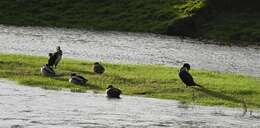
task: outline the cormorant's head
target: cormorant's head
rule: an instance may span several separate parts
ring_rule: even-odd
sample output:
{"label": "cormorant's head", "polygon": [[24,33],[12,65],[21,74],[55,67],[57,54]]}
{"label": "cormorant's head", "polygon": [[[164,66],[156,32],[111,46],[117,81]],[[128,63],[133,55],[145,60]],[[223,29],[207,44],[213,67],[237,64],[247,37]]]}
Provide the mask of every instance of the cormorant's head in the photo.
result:
{"label": "cormorant's head", "polygon": [[110,84],[107,88],[107,89],[112,88],[114,87],[111,85]]}
{"label": "cormorant's head", "polygon": [[49,52],[49,56],[52,56],[54,54],[50,53]]}
{"label": "cormorant's head", "polygon": [[60,46],[57,46],[56,49],[58,51],[61,49]]}
{"label": "cormorant's head", "polygon": [[187,63],[186,63],[182,66],[185,67],[188,69],[186,70],[190,70],[190,65]]}
{"label": "cormorant's head", "polygon": [[71,73],[70,76],[76,76],[76,73]]}
{"label": "cormorant's head", "polygon": [[95,62],[94,65],[99,65],[99,62]]}

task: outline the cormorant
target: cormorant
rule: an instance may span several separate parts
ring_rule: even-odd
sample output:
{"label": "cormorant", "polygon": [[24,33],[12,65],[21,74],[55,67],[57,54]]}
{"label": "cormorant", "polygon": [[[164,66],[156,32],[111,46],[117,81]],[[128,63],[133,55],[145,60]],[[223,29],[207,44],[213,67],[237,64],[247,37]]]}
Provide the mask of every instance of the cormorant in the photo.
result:
{"label": "cormorant", "polygon": [[179,76],[183,82],[184,82],[186,86],[197,86],[201,87],[201,86],[194,82],[193,78],[189,72],[190,68],[190,65],[187,63],[185,63],[182,68],[181,68],[179,72]]}
{"label": "cormorant", "polygon": [[104,73],[105,69],[102,65],[97,62],[95,62],[94,65],[93,69],[95,73],[100,74]]}
{"label": "cormorant", "polygon": [[106,90],[107,96],[109,98],[120,98],[120,95],[122,92],[120,89],[116,88],[111,85],[109,85]]}
{"label": "cormorant", "polygon": [[49,53],[48,66],[53,67],[53,66],[55,63],[56,58],[53,53]]}
{"label": "cormorant", "polygon": [[72,83],[80,85],[85,85],[88,80],[82,76],[78,75],[75,73],[71,73],[70,75],[69,82]]}
{"label": "cormorant", "polygon": [[41,72],[43,75],[50,76],[55,76],[56,74],[54,70],[51,68],[53,67],[51,67],[47,64],[42,67],[41,68]]}
{"label": "cormorant", "polygon": [[54,54],[55,59],[54,66],[55,64],[55,69],[56,67],[62,58],[62,54],[63,54],[61,49],[60,46],[57,46],[56,50],[57,50]]}

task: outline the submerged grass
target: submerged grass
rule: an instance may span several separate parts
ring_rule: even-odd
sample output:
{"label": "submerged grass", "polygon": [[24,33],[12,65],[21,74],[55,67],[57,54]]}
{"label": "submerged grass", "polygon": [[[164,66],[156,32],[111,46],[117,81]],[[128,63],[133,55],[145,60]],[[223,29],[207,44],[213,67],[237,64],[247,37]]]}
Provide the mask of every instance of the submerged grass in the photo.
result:
{"label": "submerged grass", "polygon": [[[60,75],[56,77],[47,77],[40,74],[40,67],[47,62],[47,58],[45,57],[21,55],[5,54],[0,54],[0,78],[4,78],[16,81],[20,84],[32,86],[37,86],[48,89],[54,89],[58,90],[63,88],[67,88],[74,92],[84,92],[89,89],[96,90],[100,90],[104,91],[108,84],[113,84],[121,89],[125,95],[140,95],[148,97],[167,99],[173,99],[181,101],[184,103],[194,103],[204,105],[220,105],[232,107],[243,107],[244,103],[246,103],[247,107],[254,108],[260,108],[260,80],[255,77],[245,76],[237,74],[216,72],[201,70],[191,70],[195,80],[205,88],[197,88],[185,87],[184,85],[178,77],[178,69],[173,67],[169,67],[158,65],[137,65],[113,64],[105,63],[106,72],[101,75],[94,74],[92,71],[93,62],[75,60],[71,59],[63,59],[56,70]],[[75,72],[84,76],[89,80],[88,85],[84,86],[75,85],[68,82],[68,77],[71,72]]]}

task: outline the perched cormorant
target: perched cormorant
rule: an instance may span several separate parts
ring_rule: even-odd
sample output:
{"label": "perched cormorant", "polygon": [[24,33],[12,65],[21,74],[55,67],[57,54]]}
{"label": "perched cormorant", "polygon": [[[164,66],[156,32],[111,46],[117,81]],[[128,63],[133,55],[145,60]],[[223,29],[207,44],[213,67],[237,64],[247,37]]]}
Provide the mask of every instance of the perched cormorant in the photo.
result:
{"label": "perched cormorant", "polygon": [[69,80],[70,83],[72,83],[80,85],[85,85],[88,80],[86,79],[82,76],[78,75],[74,73],[71,73]]}
{"label": "perched cormorant", "polygon": [[54,66],[55,64],[55,69],[56,67],[62,58],[62,54],[63,54],[61,49],[60,46],[57,46],[56,50],[57,50],[54,54],[55,59]]}
{"label": "perched cormorant", "polygon": [[116,88],[111,85],[110,84],[107,88],[106,93],[107,93],[107,97],[110,98],[120,98],[120,95],[122,92],[120,89]]}
{"label": "perched cormorant", "polygon": [[102,65],[97,62],[95,62],[94,65],[93,69],[95,73],[100,74],[104,73],[105,69]]}
{"label": "perched cormorant", "polygon": [[190,68],[190,65],[187,63],[185,63],[182,68],[181,68],[179,72],[179,76],[181,79],[186,85],[187,86],[200,86],[201,88],[201,86],[194,82],[193,78],[189,72]]}
{"label": "perched cormorant", "polygon": [[56,58],[53,53],[49,53],[48,66],[53,67],[53,66],[55,63]]}

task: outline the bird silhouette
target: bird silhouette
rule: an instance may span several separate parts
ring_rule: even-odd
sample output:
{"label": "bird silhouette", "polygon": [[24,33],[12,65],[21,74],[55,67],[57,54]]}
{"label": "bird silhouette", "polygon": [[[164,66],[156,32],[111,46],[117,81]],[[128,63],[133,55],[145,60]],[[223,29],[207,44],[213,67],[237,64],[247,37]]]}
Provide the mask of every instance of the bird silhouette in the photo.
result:
{"label": "bird silhouette", "polygon": [[119,89],[112,86],[114,85],[110,85],[107,87],[106,94],[107,92],[107,97],[112,98],[120,98],[120,94],[123,92]]}
{"label": "bird silhouette", "polygon": [[179,72],[179,76],[181,79],[183,83],[185,83],[186,86],[197,86],[202,87],[202,86],[197,84],[194,80],[192,76],[189,72],[190,68],[190,65],[187,63],[185,63],[182,68],[181,68]]}
{"label": "bird silhouette", "polygon": [[100,74],[104,73],[105,71],[105,69],[100,63],[96,62],[95,61],[93,69],[95,73]]}

